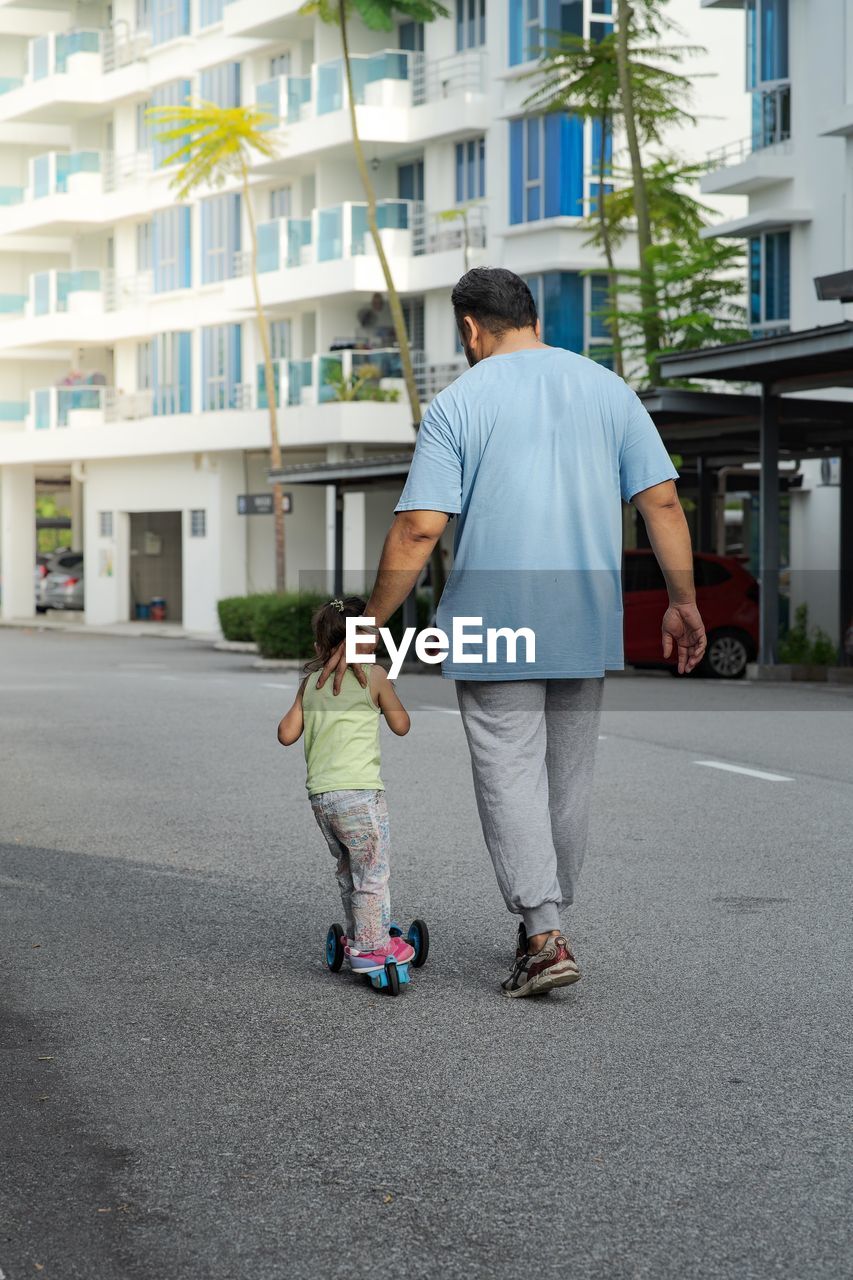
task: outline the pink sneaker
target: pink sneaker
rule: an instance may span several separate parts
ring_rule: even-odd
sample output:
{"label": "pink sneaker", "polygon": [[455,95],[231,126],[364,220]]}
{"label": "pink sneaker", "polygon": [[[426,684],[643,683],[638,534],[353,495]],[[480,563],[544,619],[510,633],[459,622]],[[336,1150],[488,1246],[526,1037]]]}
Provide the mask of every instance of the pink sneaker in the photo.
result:
{"label": "pink sneaker", "polygon": [[401,936],[392,936],[389,940],[388,950],[398,963],[407,963],[412,961],[415,956],[415,949]]}
{"label": "pink sneaker", "polygon": [[360,951],[347,944],[345,952],[353,972],[368,973],[380,971],[384,968],[388,952],[384,950]]}

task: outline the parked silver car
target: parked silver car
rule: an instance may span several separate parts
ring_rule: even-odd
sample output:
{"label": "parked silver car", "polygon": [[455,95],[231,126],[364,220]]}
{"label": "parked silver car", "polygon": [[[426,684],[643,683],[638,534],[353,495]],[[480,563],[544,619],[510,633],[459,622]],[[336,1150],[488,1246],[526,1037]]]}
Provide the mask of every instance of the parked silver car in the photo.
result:
{"label": "parked silver car", "polygon": [[48,567],[49,571],[44,581],[43,607],[47,609],[60,609],[82,611],[84,607],[84,553],[67,551],[59,553],[52,558]]}

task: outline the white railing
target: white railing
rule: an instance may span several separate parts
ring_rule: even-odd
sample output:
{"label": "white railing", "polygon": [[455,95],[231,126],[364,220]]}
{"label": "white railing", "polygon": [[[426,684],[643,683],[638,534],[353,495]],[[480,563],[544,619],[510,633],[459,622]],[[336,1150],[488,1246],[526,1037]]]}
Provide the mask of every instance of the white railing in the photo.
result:
{"label": "white railing", "polygon": [[116,23],[102,35],[102,67],[105,74],[126,66],[144,56],[151,44],[151,32],[144,30],[132,31],[128,23],[121,21]]}
{"label": "white railing", "polygon": [[67,386],[56,386],[34,389],[29,396],[29,411],[26,424],[30,430],[61,429],[74,426],[95,426],[122,421],[137,420],[152,416],[154,392],[150,389],[129,393],[101,384],[75,383]]}
{"label": "white railing", "polygon": [[734,166],[743,163],[752,155],[770,153],[776,155],[786,155],[792,151],[792,142],[789,136],[763,146],[757,146],[751,136],[731,142],[713,150],[708,155],[708,161],[712,168],[719,169]]}
{"label": "white railing", "polygon": [[413,240],[412,251],[415,256],[457,249],[464,249],[466,245],[470,249],[480,249],[486,246],[488,237],[487,220],[487,210],[485,205],[473,205],[449,211],[445,214],[437,213],[422,214],[413,219]]}
{"label": "white railing", "polygon": [[464,95],[484,93],[487,85],[486,53],[475,50],[471,50],[427,61],[422,54],[414,55],[412,75],[413,79],[413,101],[415,105]]}
{"label": "white railing", "polygon": [[115,272],[106,271],[102,273],[103,284],[104,310],[114,311],[139,305],[146,301],[153,291],[153,272],[147,271],[128,276],[116,278]]}
{"label": "white railing", "polygon": [[153,170],[153,159],[151,151],[142,151],[120,155],[110,152],[104,154],[102,167],[104,190],[110,192],[124,186],[147,180]]}

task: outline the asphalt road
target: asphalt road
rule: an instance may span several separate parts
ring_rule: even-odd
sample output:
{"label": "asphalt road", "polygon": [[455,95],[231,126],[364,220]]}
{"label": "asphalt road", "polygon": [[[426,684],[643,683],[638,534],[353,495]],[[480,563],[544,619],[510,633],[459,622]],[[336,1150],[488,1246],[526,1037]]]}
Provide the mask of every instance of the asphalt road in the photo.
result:
{"label": "asphalt road", "polygon": [[506,1001],[498,993],[515,941],[481,841],[453,688],[436,677],[403,677],[399,688],[414,717],[408,739],[385,738],[385,771],[395,844],[395,913],[426,916],[434,934],[430,963],[397,1001],[323,969],[326,924],[338,915],[332,866],[305,799],[301,750],[277,747],[274,726],[291,699],[294,674],[251,671],[250,659],[180,642],[0,631],[0,1162],[0,1276],[5,1280],[300,1280],[304,1278],[569,1277],[573,1280],[836,1280],[851,1275],[849,1077],[843,1054],[850,1032],[850,856],[853,825],[853,697],[840,691],[643,678],[608,681],[589,860],[570,929],[585,977],[578,986],[538,1001]]}

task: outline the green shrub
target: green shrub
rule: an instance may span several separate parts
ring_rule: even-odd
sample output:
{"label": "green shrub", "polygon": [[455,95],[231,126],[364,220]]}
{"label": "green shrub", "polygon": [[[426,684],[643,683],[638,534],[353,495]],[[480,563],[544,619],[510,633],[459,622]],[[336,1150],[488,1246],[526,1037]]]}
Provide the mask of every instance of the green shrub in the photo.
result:
{"label": "green shrub", "polygon": [[809,628],[808,619],[808,605],[804,603],[797,606],[794,623],[779,643],[779,661],[788,664],[820,665],[833,666],[837,659],[837,648],[828,634],[818,627]]}
{"label": "green shrub", "polygon": [[249,642],[253,641],[254,616],[257,602],[265,597],[258,595],[241,596],[225,598],[219,601],[217,606],[220,625],[224,638],[229,641]]}
{"label": "green shrub", "polygon": [[311,618],[314,610],[328,598],[312,593],[286,593],[259,597],[254,612],[253,637],[257,644],[261,655],[266,658],[306,660],[313,655],[313,641],[311,629]]}

